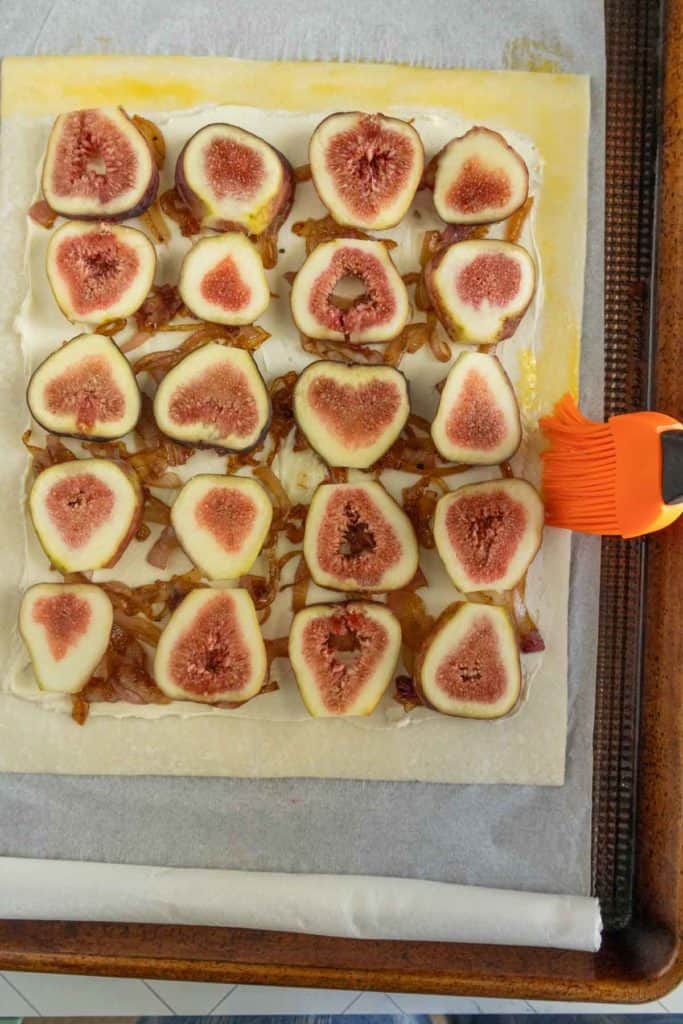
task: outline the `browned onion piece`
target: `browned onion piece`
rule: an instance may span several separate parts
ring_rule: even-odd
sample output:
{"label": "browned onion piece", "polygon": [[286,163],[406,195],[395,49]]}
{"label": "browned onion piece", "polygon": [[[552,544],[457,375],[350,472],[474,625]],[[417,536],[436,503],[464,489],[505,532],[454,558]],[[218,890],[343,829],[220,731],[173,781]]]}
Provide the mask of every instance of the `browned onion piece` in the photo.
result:
{"label": "browned onion piece", "polygon": [[395,685],[396,689],[393,698],[397,703],[401,704],[406,712],[410,712],[423,703],[415,687],[415,683],[411,676],[403,675],[398,675],[395,680]]}
{"label": "browned onion piece", "polygon": [[164,137],[160,128],[152,121],[138,115],[133,115],[131,119],[138,130],[143,136],[147,142],[158,169],[163,168],[166,154],[166,146]]}
{"label": "browned onion piece", "polygon": [[294,172],[295,180],[299,183],[310,181],[312,178],[311,168],[309,163],[294,168]]}
{"label": "browned onion piece", "polygon": [[164,527],[158,538],[146,554],[146,561],[153,566],[162,570],[166,569],[171,555],[179,546],[173,526],[169,525]]}
{"label": "browned onion piece", "polygon": [[[321,218],[309,218],[303,221],[295,222],[292,226],[292,232],[296,235],[305,239],[306,253],[307,257],[320,243],[336,239],[352,239],[373,240],[371,236],[359,229],[340,226],[329,214]],[[398,243],[390,239],[382,239],[382,244],[389,250],[394,249]]]}
{"label": "browned onion piece", "polygon": [[387,594],[387,605],[397,618],[401,626],[403,642],[403,660],[409,672],[413,671],[415,654],[419,648],[424,638],[430,631],[434,623],[434,618],[426,612],[423,600],[415,591],[405,588]]}
{"label": "browned onion piece", "polygon": [[114,614],[114,622],[138,640],[151,646],[157,646],[162,631],[161,628],[141,615],[130,616],[120,609],[115,609]]}
{"label": "browned onion piece", "polygon": [[28,215],[34,222],[47,229],[52,228],[56,220],[58,215],[44,199],[40,199],[29,208]]}
{"label": "browned onion piece", "polygon": [[166,284],[161,286],[154,285],[142,305],[135,314],[135,319],[139,328],[153,332],[170,322],[183,307],[182,299],[176,286]]}
{"label": "browned onion piece", "polygon": [[170,232],[157,198],[145,212],[139,216],[154,241],[160,244],[166,244],[170,239]]}
{"label": "browned onion piece", "polygon": [[143,517],[143,521],[147,523],[155,523],[163,525],[170,525],[170,507],[165,503],[145,489],[145,495]]}
{"label": "browned onion piece", "polygon": [[199,220],[195,217],[190,208],[181,197],[174,186],[162,194],[159,199],[161,208],[166,216],[177,224],[183,236],[189,237],[199,234],[201,227]]}
{"label": "browned onion piece", "polygon": [[143,344],[153,336],[153,331],[144,329],[139,329],[129,339],[120,346],[120,349],[124,354],[134,350]]}

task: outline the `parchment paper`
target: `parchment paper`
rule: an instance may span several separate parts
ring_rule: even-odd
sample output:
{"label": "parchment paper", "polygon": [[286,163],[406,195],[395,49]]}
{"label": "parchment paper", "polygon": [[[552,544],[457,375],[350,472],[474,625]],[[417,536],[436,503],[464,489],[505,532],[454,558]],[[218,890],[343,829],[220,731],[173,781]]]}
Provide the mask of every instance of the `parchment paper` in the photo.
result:
{"label": "parchment paper", "polygon": [[[574,544],[570,661],[568,783],[560,790],[334,782],[52,778],[13,777],[0,782],[0,818],[3,822],[2,854],[293,871],[371,872],[551,891],[588,892],[592,706],[599,546],[582,540]],[[213,4],[177,2],[171,25],[165,3],[80,8],[77,29],[68,3],[37,3],[27,9],[5,10],[4,43],[8,52],[82,51],[227,53],[234,56],[363,59],[387,59],[432,65],[526,67],[587,72],[594,76],[590,222],[581,399],[588,414],[599,415],[602,395],[601,303],[602,292],[602,209],[604,78],[602,10],[591,0],[560,5],[552,3],[441,4],[435,0],[427,3],[347,4],[342,18],[336,4],[232,3],[229,17],[216,19]]]}

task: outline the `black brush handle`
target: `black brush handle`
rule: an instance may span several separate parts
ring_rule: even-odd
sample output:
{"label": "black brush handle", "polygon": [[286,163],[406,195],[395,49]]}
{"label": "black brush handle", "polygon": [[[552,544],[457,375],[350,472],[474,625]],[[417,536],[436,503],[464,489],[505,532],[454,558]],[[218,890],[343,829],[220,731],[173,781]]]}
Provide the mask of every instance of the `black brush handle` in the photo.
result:
{"label": "black brush handle", "polygon": [[683,430],[674,429],[664,431],[660,434],[662,449],[662,497],[665,504],[674,505],[683,502]]}

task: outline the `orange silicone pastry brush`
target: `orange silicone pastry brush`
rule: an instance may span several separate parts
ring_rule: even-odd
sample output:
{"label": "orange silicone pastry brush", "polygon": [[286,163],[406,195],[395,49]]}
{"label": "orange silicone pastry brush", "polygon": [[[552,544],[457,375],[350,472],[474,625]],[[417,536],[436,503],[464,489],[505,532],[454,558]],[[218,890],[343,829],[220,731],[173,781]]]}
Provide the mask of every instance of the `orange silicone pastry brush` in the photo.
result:
{"label": "orange silicone pastry brush", "polygon": [[566,393],[556,405],[552,414],[541,419],[539,424],[550,446],[542,453],[545,520],[548,525],[599,535],[620,535],[625,538],[640,536],[666,527],[683,512],[683,425],[671,417],[655,412],[645,411],[614,416],[606,423],[592,422],[581,413],[571,395]]}

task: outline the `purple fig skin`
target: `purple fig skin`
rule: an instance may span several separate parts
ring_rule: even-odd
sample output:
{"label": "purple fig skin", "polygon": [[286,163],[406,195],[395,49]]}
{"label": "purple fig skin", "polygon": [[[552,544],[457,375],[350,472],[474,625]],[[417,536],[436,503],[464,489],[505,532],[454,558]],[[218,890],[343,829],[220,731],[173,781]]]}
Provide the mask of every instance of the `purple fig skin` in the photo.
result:
{"label": "purple fig skin", "polygon": [[[285,156],[271,144],[267,143],[281,162],[285,175],[281,192],[273,204],[275,212],[272,219],[261,234],[270,231],[277,231],[287,219],[294,203],[296,184],[293,168]],[[179,195],[197,219],[202,222],[207,214],[206,204],[194,191],[187,180],[184,168],[184,157],[186,149],[197,133],[195,133],[186,142],[177,159],[175,170],[175,186]],[[208,227],[217,232],[238,231],[248,236],[249,234],[244,225],[235,222],[223,221],[220,226]],[[217,126],[217,122],[198,130]]]}
{"label": "purple fig skin", "polygon": [[[100,213],[75,215],[71,213],[62,211],[54,202],[50,204],[55,213],[68,219],[82,221],[94,221],[119,222],[137,217],[146,211],[152,204],[157,196],[160,178],[158,169],[154,159],[152,159],[150,178],[146,190],[136,205],[115,215],[104,215]],[[149,149],[149,144],[142,133],[137,128],[131,118],[125,114],[133,128],[143,139]]]}
{"label": "purple fig skin", "polygon": [[[433,640],[451,621],[462,607],[469,602],[456,602],[449,606],[440,614],[429,633],[424,638],[415,657],[413,673],[412,677],[415,689],[423,705],[440,714],[445,714],[434,706],[427,696],[422,683],[422,675],[425,658]],[[521,696],[521,690],[514,705],[502,715],[488,720],[495,721],[510,714],[518,707]]]}
{"label": "purple fig skin", "polygon": [[[423,278],[428,295],[438,319],[446,331],[451,341],[475,345],[479,342],[471,342],[464,338],[459,324],[452,319],[450,312],[442,301],[437,289],[433,287],[433,275],[448,251],[450,247],[446,248],[435,254],[426,265],[423,272]],[[522,311],[517,311],[514,316],[504,320],[498,333],[492,341],[484,344],[495,344],[512,336],[518,327],[534,297],[535,287]]]}
{"label": "purple fig skin", "polygon": [[199,441],[193,442],[174,438],[167,434],[157,422],[157,427],[161,433],[174,443],[186,448],[208,450],[215,451],[218,455],[233,454],[239,455],[249,453],[263,443],[269,431],[272,421],[272,405],[267,386],[253,356],[249,352],[254,370],[262,381],[268,398],[268,415],[263,428],[254,442],[247,447],[231,448],[220,446],[209,442]]}
{"label": "purple fig skin", "polygon": [[[359,364],[369,369],[389,369],[400,375],[405,381],[407,395],[409,404],[411,404],[410,382],[399,368],[388,364]],[[304,434],[310,446],[323,461],[327,464],[326,460],[321,452],[316,445],[314,437],[309,435],[296,413],[296,403],[294,406],[294,418],[299,428]],[[357,364],[349,363],[339,363],[332,360],[320,360],[308,365],[319,367],[322,366],[329,366],[334,372],[334,368],[339,366],[350,367]]]}
{"label": "purple fig skin", "polygon": [[[26,403],[35,422],[47,432],[56,436],[69,437],[79,440],[90,441],[102,441],[106,442],[118,439],[111,435],[100,436],[92,433],[85,434],[73,433],[68,433],[64,431],[60,431],[47,427],[29,406],[28,397],[29,391],[34,377],[43,364],[39,365],[29,379],[25,392],[26,398]],[[134,425],[129,429],[134,430],[138,423],[142,412],[142,404],[140,404],[140,410]],[[117,436],[121,437],[126,436],[122,434]]]}
{"label": "purple fig skin", "polygon": [[[316,132],[328,121],[337,117],[339,113],[352,116],[356,116],[361,119],[368,116],[366,112],[355,110],[335,112],[326,116],[316,127]],[[416,131],[417,140],[413,140],[413,145],[418,149],[422,159],[422,165],[424,168],[425,160],[425,156],[424,145],[421,138]],[[414,198],[414,194],[410,199],[405,212],[394,224],[388,224],[384,230],[397,226],[405,216],[410,205]],[[398,120],[404,120],[401,118],[396,118],[392,115],[385,115],[378,112],[379,118],[386,118]],[[416,190],[417,191],[424,187],[421,179]],[[309,165],[311,161],[310,156],[310,142],[309,145]],[[331,209],[328,213],[335,219]],[[314,188],[315,186],[315,180],[313,179]],[[322,203],[322,197],[319,197]]]}
{"label": "purple fig skin", "polygon": [[[486,133],[490,136],[497,136],[506,148],[513,153],[517,159],[518,165],[525,178],[527,196],[529,183],[529,173],[527,164],[517,151],[510,145],[500,133],[492,129],[477,125],[468,130],[460,139],[473,133]],[[452,142],[457,141],[453,138],[438,152],[433,156],[425,168],[419,189],[426,189],[433,192],[435,184],[436,174],[440,160]],[[467,222],[474,226],[481,224],[490,224],[499,223],[511,216],[522,206],[523,202],[503,218],[496,217],[486,220],[479,220],[475,222]],[[458,224],[457,220],[449,223]]]}

